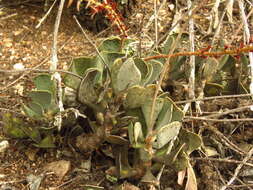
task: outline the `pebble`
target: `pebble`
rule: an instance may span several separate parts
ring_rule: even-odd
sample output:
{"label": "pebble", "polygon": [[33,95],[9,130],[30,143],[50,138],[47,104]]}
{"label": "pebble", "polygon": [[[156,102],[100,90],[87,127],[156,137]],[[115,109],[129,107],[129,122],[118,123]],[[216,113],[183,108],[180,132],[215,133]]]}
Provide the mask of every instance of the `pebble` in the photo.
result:
{"label": "pebble", "polygon": [[6,151],[6,150],[9,146],[9,142],[6,140],[4,140],[0,142],[0,153],[2,153]]}

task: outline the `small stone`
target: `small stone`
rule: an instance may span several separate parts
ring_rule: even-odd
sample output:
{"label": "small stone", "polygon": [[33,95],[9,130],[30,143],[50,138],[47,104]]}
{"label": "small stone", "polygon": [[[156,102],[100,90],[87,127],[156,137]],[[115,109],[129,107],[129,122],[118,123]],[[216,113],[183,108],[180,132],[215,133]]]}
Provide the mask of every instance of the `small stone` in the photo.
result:
{"label": "small stone", "polygon": [[21,63],[17,63],[13,65],[13,69],[16,70],[23,70],[25,68],[23,64]]}
{"label": "small stone", "polygon": [[2,179],[6,177],[6,175],[4,174],[0,174],[0,179]]}
{"label": "small stone", "polygon": [[0,153],[2,153],[6,151],[6,150],[9,146],[9,142],[6,140],[4,140],[0,142]]}

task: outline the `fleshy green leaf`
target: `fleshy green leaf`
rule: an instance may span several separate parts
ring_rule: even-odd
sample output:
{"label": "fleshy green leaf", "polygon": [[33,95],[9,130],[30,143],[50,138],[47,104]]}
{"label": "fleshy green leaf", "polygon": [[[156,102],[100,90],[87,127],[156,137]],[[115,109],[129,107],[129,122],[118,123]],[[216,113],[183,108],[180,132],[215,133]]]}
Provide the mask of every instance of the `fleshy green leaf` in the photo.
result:
{"label": "fleshy green leaf", "polygon": [[153,100],[152,98],[148,99],[147,99],[144,105],[141,106],[142,110],[146,123],[146,124],[149,129],[151,125],[154,125],[157,118],[159,114],[162,109],[164,103],[164,99],[158,98],[157,98],[155,103],[153,115],[152,120],[151,119],[151,112],[152,108]]}
{"label": "fleshy green leaf", "polygon": [[140,122],[142,127],[142,131],[144,135],[145,136],[147,132],[147,129],[145,119],[142,111],[141,108],[137,108],[133,109],[127,109],[126,111],[126,115],[130,116],[135,117],[139,120],[137,121]]}
{"label": "fleshy green leaf", "polygon": [[230,56],[231,55],[224,55],[219,59],[219,63],[218,70],[221,70],[223,67],[227,62]]}
{"label": "fleshy green leaf", "polygon": [[143,146],[144,140],[144,136],[142,131],[142,127],[140,122],[136,122],[134,125],[131,123],[129,124],[128,129],[128,136],[132,147],[137,148],[139,148]]}
{"label": "fleshy green leaf", "polygon": [[158,80],[158,78],[162,70],[163,66],[163,64],[156,60],[152,60],[152,61],[147,62],[152,65],[152,73],[150,77],[149,76],[149,80],[144,84],[150,84],[154,82],[156,80]]}
{"label": "fleshy green leaf", "polygon": [[47,136],[43,139],[39,142],[41,143],[35,144],[33,145],[40,148],[55,148],[54,140],[52,136],[50,135]]}
{"label": "fleshy green leaf", "polygon": [[27,136],[27,135],[23,130],[23,129],[25,126],[24,122],[21,119],[13,117],[10,113],[7,113],[3,115],[3,121],[4,125],[3,126],[3,130],[6,135],[11,137],[14,138],[26,138]]}
{"label": "fleshy green leaf", "polygon": [[214,76],[217,71],[218,71],[219,63],[217,59],[213,57],[210,57],[206,59],[205,62],[203,73],[203,77],[208,81],[211,81],[213,76]]}
{"label": "fleshy green leaf", "polygon": [[121,39],[118,37],[110,37],[112,38],[108,38],[102,42],[100,46],[98,47],[99,51],[115,52],[121,52]]}
{"label": "fleshy green leaf", "polygon": [[148,76],[149,72],[150,74],[148,64],[146,62],[139,58],[135,58],[137,59],[134,59],[135,64],[141,73],[141,77],[142,83],[143,85],[149,78],[148,79],[149,75]]}
{"label": "fleshy green leaf", "polygon": [[[121,58],[125,56],[125,54],[116,52],[106,52],[104,51],[99,54],[103,57],[103,58],[105,62],[105,63],[109,66],[110,70],[113,64],[116,59]],[[98,57],[100,58],[99,55]]]}
{"label": "fleshy green leaf", "polygon": [[34,78],[34,82],[37,90],[48,91],[52,94],[56,94],[55,93],[56,86],[54,81],[52,80],[51,79],[51,75],[47,74],[41,74],[39,75]]}
{"label": "fleshy green leaf", "polygon": [[82,103],[90,106],[94,108],[95,108],[98,100],[98,95],[95,89],[94,80],[99,73],[101,73],[98,70],[94,69],[89,69],[86,74],[80,85],[78,93],[78,100]]}
{"label": "fleshy green leaf", "polygon": [[[69,70],[69,71],[74,73],[82,77],[84,76],[86,71],[90,68],[96,68],[96,58],[94,57],[80,57],[72,60],[71,66]],[[64,78],[64,84],[69,87],[74,89],[77,90],[80,84],[81,80],[81,79],[69,74],[66,74]]]}
{"label": "fleshy green leaf", "polygon": [[177,121],[175,121],[162,127],[157,131],[156,140],[153,145],[155,149],[156,148],[158,149],[162,148],[165,145],[170,141],[176,137],[177,137],[181,128],[181,123]]}
{"label": "fleshy green leaf", "polygon": [[171,48],[171,47],[173,44],[175,40],[175,37],[177,36],[173,35],[168,35],[166,39],[161,46],[162,46],[162,49],[161,53],[164,54],[168,54]]}
{"label": "fleshy green leaf", "polygon": [[32,118],[41,119],[43,115],[43,109],[41,105],[33,102],[28,105],[30,106],[23,105],[23,107],[22,108],[26,115]]}
{"label": "fleshy green leaf", "polygon": [[123,63],[121,59],[116,60],[113,66],[112,67],[112,83],[113,87],[116,92],[119,92],[128,88],[135,85],[139,84],[141,80],[141,74],[139,70],[136,66],[134,62],[133,58],[130,58],[125,61]]}
{"label": "fleshy green leaf", "polygon": [[192,152],[200,147],[202,143],[202,140],[200,136],[192,132],[182,129],[181,132],[180,130],[179,139],[181,144],[185,144],[185,146],[183,148],[184,150],[188,155]]}
{"label": "fleshy green leaf", "polygon": [[137,85],[128,89],[126,98],[124,102],[124,107],[128,109],[129,108],[131,109],[140,107],[145,103],[147,99],[153,98],[155,93],[156,87],[155,85],[149,85],[145,88]]}
{"label": "fleshy green leaf", "polygon": [[42,90],[38,90],[36,91],[31,91],[29,94],[29,95],[31,98],[33,103],[39,104],[43,109],[44,110],[48,109],[51,104],[52,100],[52,94],[48,91]]}
{"label": "fleshy green leaf", "polygon": [[163,107],[158,117],[156,124],[156,128],[157,130],[171,122],[172,118],[173,108],[173,104],[168,99],[164,99],[164,102]]}
{"label": "fleshy green leaf", "polygon": [[41,136],[39,131],[37,127],[33,126],[31,127],[25,127],[23,130],[34,142],[39,143],[41,140]]}

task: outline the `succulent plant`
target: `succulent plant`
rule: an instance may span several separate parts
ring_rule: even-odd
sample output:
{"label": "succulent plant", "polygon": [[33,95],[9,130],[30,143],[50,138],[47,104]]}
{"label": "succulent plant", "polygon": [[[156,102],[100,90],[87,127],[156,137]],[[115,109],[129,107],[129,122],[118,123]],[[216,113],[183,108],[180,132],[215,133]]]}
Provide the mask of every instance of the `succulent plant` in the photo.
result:
{"label": "succulent plant", "polygon": [[[182,129],[182,123],[183,113],[168,96],[168,94],[160,91],[157,100],[156,98],[154,115],[151,122],[150,116],[154,94],[157,86],[152,83],[159,78],[165,59],[161,59],[154,61],[145,61],[139,58],[135,57],[135,51],[133,46],[132,54],[128,54],[130,40],[122,40],[116,37],[112,37],[103,41],[99,48],[101,54],[91,58],[78,58],[73,60],[69,70],[83,77],[83,81],[77,78],[68,74],[65,77],[65,84],[77,91],[77,100],[92,109],[95,115],[101,115],[99,122],[93,123],[94,135],[88,138],[93,138],[97,137],[101,139],[100,143],[107,142],[111,144],[113,149],[117,148],[115,155],[117,165],[114,174],[120,178],[124,178],[142,176],[145,182],[151,175],[153,171],[147,169],[143,164],[154,159],[167,165],[174,165],[170,159],[171,155],[177,151],[176,147],[180,147],[182,142],[178,140],[181,133],[184,134],[182,140],[187,141],[190,135],[194,135]],[[154,130],[155,140],[152,145],[155,154],[151,155],[146,151],[147,130],[151,123],[155,124]],[[195,135],[195,142],[189,142],[189,147],[180,150],[181,161],[185,161],[186,157],[190,154],[191,147],[198,148],[201,144],[201,140],[199,136]],[[134,148],[134,165],[130,165],[128,159],[128,154],[130,148]],[[97,135],[96,132],[99,128],[104,130],[103,135]],[[83,144],[79,141],[87,141],[88,135],[79,140],[78,145]],[[182,164],[181,167],[185,169],[188,165]],[[88,147],[84,145],[80,149],[84,150]],[[195,146],[190,144],[196,142]],[[168,41],[166,45],[171,45]],[[128,120],[123,120],[123,118],[128,118]],[[127,129],[127,134],[125,134],[125,129]],[[172,144],[175,143],[175,148]]]}
{"label": "succulent plant", "polygon": [[[113,157],[116,162],[116,167],[108,169],[108,175],[120,178],[140,178],[144,182],[148,182],[156,180],[153,174],[156,166],[151,165],[153,161],[158,164],[162,164],[169,165],[177,171],[188,168],[188,157],[190,153],[201,145],[201,140],[199,136],[186,130],[182,129],[182,124],[183,114],[179,107],[168,97],[168,93],[159,90],[155,103],[153,117],[150,117],[156,89],[154,82],[158,79],[166,59],[147,61],[137,57],[135,41],[131,39],[123,39],[116,37],[111,37],[103,41],[99,47],[99,55],[74,58],[71,63],[69,69],[74,74],[65,74],[63,80],[65,87],[64,97],[65,107],[69,107],[72,105],[79,105],[74,108],[79,110],[82,114],[86,114],[88,126],[81,126],[81,128],[89,128],[84,133],[83,130],[75,136],[75,147],[84,152],[92,152],[106,144],[111,147],[110,151],[101,149],[107,154]],[[56,86],[50,75],[46,74],[41,74],[34,78],[35,88],[29,94],[31,101],[22,108],[25,114],[33,120],[48,124],[50,130],[50,122],[59,111],[56,107]],[[53,147],[55,138],[49,129],[46,133],[44,128],[38,127],[31,127],[30,133],[22,126],[24,122],[17,122],[6,116],[6,131],[10,134],[21,134],[20,137],[30,138],[35,142],[35,146],[44,147]],[[172,39],[169,37],[160,51],[166,53],[169,49]],[[148,141],[148,130],[152,124],[154,125],[152,133],[154,140]],[[76,122],[71,123],[72,128],[80,128],[80,123]],[[152,153],[146,148],[151,142]],[[76,100],[76,104],[67,104]],[[152,52],[153,55],[160,52]],[[14,133],[12,128],[16,128]],[[71,94],[68,93],[71,88]]]}

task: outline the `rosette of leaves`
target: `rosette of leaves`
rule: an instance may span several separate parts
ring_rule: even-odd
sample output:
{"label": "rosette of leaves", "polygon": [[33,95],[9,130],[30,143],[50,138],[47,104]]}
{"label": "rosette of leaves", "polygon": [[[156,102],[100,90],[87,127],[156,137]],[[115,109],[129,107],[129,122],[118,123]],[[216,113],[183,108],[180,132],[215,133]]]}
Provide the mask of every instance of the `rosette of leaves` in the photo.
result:
{"label": "rosette of leaves", "polygon": [[[204,90],[205,96],[216,96],[222,94],[226,95],[231,94],[237,94],[248,93],[249,89],[248,88],[250,82],[247,76],[249,71],[247,65],[249,64],[249,60],[247,56],[243,54],[234,56],[225,54],[218,57],[205,57],[197,56],[195,61],[196,65],[196,79],[197,83],[202,87],[202,82],[205,81]],[[187,69],[188,65],[184,63],[187,61],[187,56],[183,56],[173,57],[171,59],[170,70],[167,78],[165,78],[166,82],[164,87],[172,86],[176,88],[182,86],[182,81],[186,81],[189,77],[189,69]],[[175,40],[177,34],[173,34],[168,36],[164,44],[165,47],[169,47]],[[180,38],[175,52],[183,48],[179,46],[182,44],[187,43],[189,37],[185,38]],[[224,48],[220,48],[215,51],[224,51]],[[180,90],[181,95],[182,90]]]}
{"label": "rosette of leaves", "polygon": [[45,74],[41,74],[34,78],[34,83],[36,88],[30,92],[29,92],[28,96],[30,100],[27,105],[23,103],[22,109],[26,116],[30,117],[31,121],[30,122],[14,117],[9,113],[4,115],[4,130],[7,135],[13,138],[29,138],[33,141],[35,146],[43,148],[50,148],[55,147],[54,142],[54,138],[52,134],[52,128],[48,127],[49,123],[53,120],[54,115],[58,112],[58,107],[56,103],[56,88],[55,84],[53,80],[51,80],[51,75]]}
{"label": "rosette of leaves", "polygon": [[[157,161],[158,163],[162,163],[169,166],[177,171],[183,170],[189,167],[188,159],[191,152],[201,146],[201,138],[197,135],[188,131],[181,129],[182,125],[181,121],[183,117],[183,113],[173,102],[166,93],[160,93],[155,103],[154,114],[151,122],[150,117],[152,108],[153,98],[155,91],[155,85],[149,85],[145,87],[135,86],[129,89],[124,105],[129,115],[140,118],[137,122],[129,124],[128,129],[129,133],[128,133],[131,146],[135,148],[139,155],[136,167],[139,167],[143,163],[147,163],[153,160]],[[153,155],[148,152],[146,148],[147,138],[147,131],[152,122],[154,125],[153,133],[155,139],[152,144],[153,151]],[[148,169],[142,179],[143,182],[151,182],[156,179],[152,174],[152,170],[158,166],[154,165]]]}
{"label": "rosette of leaves", "polygon": [[4,133],[9,137],[17,139],[27,139],[32,140],[34,146],[41,148],[54,148],[55,146],[54,141],[55,143],[55,138],[52,134],[52,130],[45,127],[41,127],[41,125],[35,122],[28,122],[20,118],[18,118],[9,113],[7,113],[3,115],[3,124],[4,122],[3,129]]}
{"label": "rosette of leaves", "polygon": [[[76,91],[76,99],[84,105],[88,106],[93,112],[97,121],[90,121],[90,125],[94,133],[93,137],[89,134],[83,136],[84,142],[90,142],[88,138],[100,138],[100,143],[107,142],[111,144],[114,156],[116,160],[116,167],[109,171],[113,171],[110,175],[115,175],[119,178],[138,177],[142,176],[144,182],[155,180],[151,172],[152,166],[148,170],[145,164],[155,159],[167,165],[173,165],[173,162],[169,158],[173,152],[183,142],[184,138],[179,139],[180,135],[188,137],[193,134],[181,129],[182,123],[183,113],[164,92],[160,91],[155,103],[154,113],[151,121],[150,117],[153,99],[156,87],[153,82],[159,78],[165,59],[154,60],[146,62],[139,58],[135,57],[136,51],[133,40],[122,40],[116,37],[105,39],[99,47],[100,54],[93,57],[80,57],[73,60],[70,67],[70,71],[84,78],[81,79],[73,75],[67,74],[64,80],[66,85]],[[190,141],[189,145],[180,150],[180,155],[189,155],[190,152],[198,148],[201,143],[200,136],[194,135],[196,144],[192,146]],[[148,129],[154,123],[154,142],[152,142],[152,147],[154,151],[152,155],[146,150]],[[90,149],[91,147],[84,146],[79,149]],[[134,155],[130,162],[128,154]],[[80,142],[80,137],[78,144],[85,144]],[[167,46],[171,45],[168,41]],[[99,134],[95,133],[99,130]]]}

